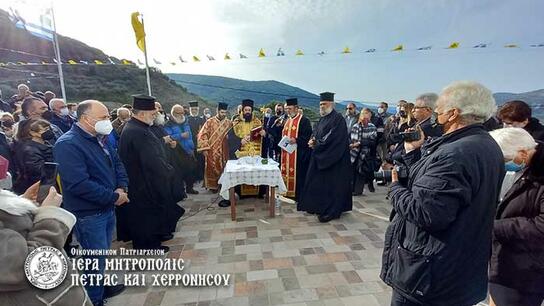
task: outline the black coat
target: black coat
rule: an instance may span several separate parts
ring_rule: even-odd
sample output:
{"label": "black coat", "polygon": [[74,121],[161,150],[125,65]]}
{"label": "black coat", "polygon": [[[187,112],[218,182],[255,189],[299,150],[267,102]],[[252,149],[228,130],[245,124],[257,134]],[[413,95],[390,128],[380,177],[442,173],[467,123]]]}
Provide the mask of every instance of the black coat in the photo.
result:
{"label": "black coat", "polygon": [[168,161],[164,146],[164,141],[155,136],[148,125],[134,118],[128,121],[121,134],[119,145],[119,155],[125,166],[130,182],[128,195],[130,202],[117,208],[118,224],[118,240],[136,240],[146,244],[142,247],[155,248],[159,246],[158,236],[169,234],[181,215],[181,211],[173,216],[171,209],[176,202],[173,196],[171,183],[174,174],[174,170]]}
{"label": "black coat", "polygon": [[349,152],[349,143],[346,124],[342,115],[333,110],[330,114],[320,118],[315,127],[313,136],[316,140],[316,144],[311,154],[305,185],[297,209],[317,214],[338,216],[343,212],[352,210],[352,200],[351,189],[352,171]]}
{"label": "black coat", "polygon": [[14,152],[16,165],[18,174],[17,179],[14,185],[14,191],[21,194],[25,192],[27,188],[40,180],[43,166],[45,162],[54,162],[52,148],[53,147],[47,144],[43,144],[30,140],[24,140],[16,143]]}
{"label": "black coat", "polygon": [[197,151],[198,146],[197,143],[198,133],[206,121],[206,119],[202,116],[195,116],[197,117],[190,116],[186,116],[189,125],[191,129],[191,134],[195,149],[194,150],[194,155],[196,159],[197,164],[196,165],[196,169],[192,172],[194,172],[194,180],[202,180],[204,175],[205,164],[205,160],[203,154]]}
{"label": "black coat", "polygon": [[[543,177],[534,178],[525,171],[521,178],[516,181],[504,197],[497,210],[497,218],[494,223],[493,234],[493,249],[490,264],[490,281],[507,287],[516,289],[522,292],[544,293],[544,192]],[[540,160],[543,160],[544,150],[542,143],[532,160],[535,160],[536,154],[540,154]]]}
{"label": "black coat", "polygon": [[530,118],[529,122],[525,127],[524,129],[532,135],[535,140],[544,141],[544,126],[540,123],[538,119],[534,118]]}
{"label": "black coat", "polygon": [[[173,175],[171,183],[173,202],[178,202],[184,200],[187,196],[185,189],[185,182],[186,180],[194,181],[196,162],[192,156],[189,156],[181,147],[178,143],[174,149],[164,142],[163,137],[168,136],[168,132],[161,126],[154,125],[149,128],[155,136],[160,139],[164,147],[164,150],[166,154],[168,164],[173,168]],[[178,210],[179,206],[175,203],[174,209]],[[195,161],[190,163],[191,158]]]}
{"label": "black coat", "polygon": [[463,128],[432,141],[421,148],[421,156],[418,161],[412,160],[417,154],[413,151],[404,156],[405,162],[410,167],[408,185],[404,187],[398,183],[391,184],[390,198],[393,208],[392,219],[385,236],[381,276],[382,280],[408,298],[429,305],[473,305],[486,298],[487,289],[488,262],[491,249],[491,235],[495,210],[504,174],[504,160],[501,150],[482,125],[477,124]]}

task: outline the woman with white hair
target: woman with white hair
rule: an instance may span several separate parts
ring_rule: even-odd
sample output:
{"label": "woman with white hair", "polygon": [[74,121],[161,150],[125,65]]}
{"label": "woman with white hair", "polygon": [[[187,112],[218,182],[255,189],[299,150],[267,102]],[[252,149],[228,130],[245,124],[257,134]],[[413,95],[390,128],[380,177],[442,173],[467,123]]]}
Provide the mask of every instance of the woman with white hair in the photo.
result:
{"label": "woman with white hair", "polygon": [[521,128],[505,128],[489,132],[500,146],[505,159],[505,167],[507,171],[501,192],[501,200],[498,207],[493,229],[493,246],[489,272],[490,276],[489,290],[492,301],[496,306],[540,306],[544,299],[544,147],[544,143],[538,142],[525,130]]}

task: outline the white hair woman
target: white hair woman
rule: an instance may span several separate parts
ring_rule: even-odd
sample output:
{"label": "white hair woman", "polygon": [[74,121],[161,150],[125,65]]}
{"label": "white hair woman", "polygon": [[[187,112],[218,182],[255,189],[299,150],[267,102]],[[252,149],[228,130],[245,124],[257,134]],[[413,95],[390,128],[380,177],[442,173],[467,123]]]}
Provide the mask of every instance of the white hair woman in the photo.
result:
{"label": "white hair woman", "polygon": [[493,229],[493,246],[489,272],[490,276],[489,290],[491,298],[495,305],[515,305],[540,306],[544,299],[544,147],[544,143],[536,142],[532,136],[524,129],[511,127],[492,131],[491,135],[499,145],[503,153],[507,172],[501,193],[501,200],[498,207]]}

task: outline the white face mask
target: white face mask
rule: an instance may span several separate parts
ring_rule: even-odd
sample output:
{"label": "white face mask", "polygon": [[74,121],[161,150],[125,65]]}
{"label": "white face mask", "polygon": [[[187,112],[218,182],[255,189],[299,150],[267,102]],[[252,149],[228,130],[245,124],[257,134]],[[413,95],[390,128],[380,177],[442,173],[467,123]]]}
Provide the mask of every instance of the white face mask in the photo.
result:
{"label": "white face mask", "polygon": [[77,113],[78,112],[74,111],[70,113],[71,116],[75,118],[77,118]]}
{"label": "white face mask", "polygon": [[60,114],[63,116],[67,116],[69,115],[69,111],[68,108],[65,107],[60,109]]}
{"label": "white face mask", "polygon": [[113,128],[112,124],[111,123],[108,119],[104,119],[106,120],[101,120],[96,122],[94,126],[96,133],[107,136],[108,135],[112,132]]}
{"label": "white face mask", "polygon": [[378,112],[379,114],[383,114],[385,111],[386,110],[382,108],[378,108]]}

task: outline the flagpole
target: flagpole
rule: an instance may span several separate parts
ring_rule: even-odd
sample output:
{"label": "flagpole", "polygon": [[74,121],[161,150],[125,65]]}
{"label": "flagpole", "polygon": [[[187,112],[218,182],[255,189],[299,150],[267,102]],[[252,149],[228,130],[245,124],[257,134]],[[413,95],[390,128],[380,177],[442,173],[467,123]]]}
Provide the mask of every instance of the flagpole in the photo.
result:
{"label": "flagpole", "polygon": [[[152,94],[150,76],[148,62],[147,50],[147,46],[145,34],[143,38],[144,44],[144,54],[146,71],[146,75],[148,91],[148,95],[151,96]],[[140,14],[140,15],[142,19],[142,27],[145,29],[143,14]]]}
{"label": "flagpole", "polygon": [[66,92],[65,89],[64,78],[60,53],[60,50],[58,42],[58,38],[56,29],[56,25],[54,11],[52,3],[51,5],[51,9],[53,25],[54,45],[54,49],[57,63],[60,82],[62,98],[67,102]]}

